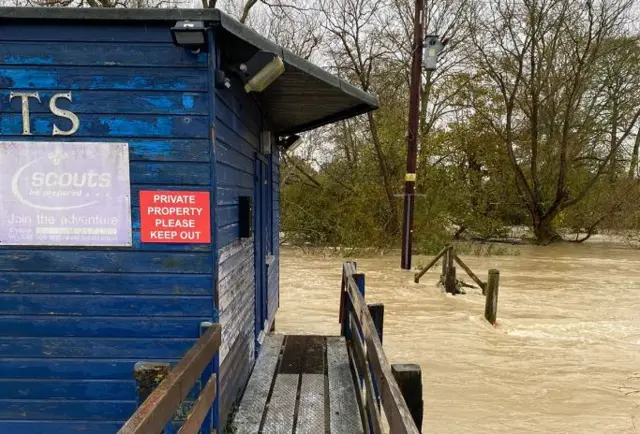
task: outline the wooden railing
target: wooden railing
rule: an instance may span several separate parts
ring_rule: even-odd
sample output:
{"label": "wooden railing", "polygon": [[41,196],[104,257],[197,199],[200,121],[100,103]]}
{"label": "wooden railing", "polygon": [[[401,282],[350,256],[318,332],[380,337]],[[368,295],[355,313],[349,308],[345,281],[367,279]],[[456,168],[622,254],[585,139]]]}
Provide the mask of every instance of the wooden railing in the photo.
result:
{"label": "wooden railing", "polygon": [[399,386],[393,375],[391,366],[384,353],[378,331],[364,298],[364,275],[356,273],[355,263],[344,263],[343,268],[341,299],[340,320],[342,324],[342,334],[347,338],[350,355],[356,374],[361,380],[360,406],[363,410],[363,422],[365,426],[365,432],[377,434],[383,432],[382,409],[392,434],[419,434],[419,430],[406,403]]}
{"label": "wooden railing", "polygon": [[[206,368],[210,365],[219,349],[221,341],[221,329],[219,324],[210,324],[203,335],[144,401],[130,419],[123,425],[117,434],[160,434],[172,418]],[[211,433],[211,429],[202,426],[210,412],[216,397],[216,373],[210,375],[191,411],[178,432],[180,434],[197,434],[203,427],[203,432]]]}

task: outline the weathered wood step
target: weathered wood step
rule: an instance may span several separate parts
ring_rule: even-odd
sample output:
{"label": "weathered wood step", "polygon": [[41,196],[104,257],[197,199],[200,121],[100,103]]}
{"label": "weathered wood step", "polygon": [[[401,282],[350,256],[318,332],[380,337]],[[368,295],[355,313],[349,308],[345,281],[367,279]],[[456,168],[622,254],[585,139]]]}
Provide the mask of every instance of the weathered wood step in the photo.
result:
{"label": "weathered wood step", "polygon": [[266,339],[232,424],[237,434],[278,434],[283,433],[306,434],[326,433],[345,434],[364,434],[356,392],[355,380],[352,374],[346,343],[344,337],[269,335]]}

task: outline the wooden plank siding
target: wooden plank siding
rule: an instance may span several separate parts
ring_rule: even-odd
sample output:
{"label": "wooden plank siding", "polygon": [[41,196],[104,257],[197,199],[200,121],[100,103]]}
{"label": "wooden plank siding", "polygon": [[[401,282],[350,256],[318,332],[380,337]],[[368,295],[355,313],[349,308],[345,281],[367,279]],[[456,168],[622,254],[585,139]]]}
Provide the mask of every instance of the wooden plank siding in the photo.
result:
{"label": "wooden plank siding", "polygon": [[[138,195],[140,190],[187,190],[210,191],[215,205],[214,174],[210,137],[211,111],[207,52],[196,55],[173,45],[169,29],[171,23],[49,22],[9,21],[0,26],[0,140],[125,141],[130,147],[133,243],[130,249],[86,248],[0,248],[0,431],[14,434],[67,433],[113,434],[138,406],[132,366],[139,360],[177,362],[199,337],[199,323],[217,317],[213,296],[216,269],[214,244],[196,245],[140,244],[140,213]],[[48,110],[48,101],[53,93],[72,91],[73,101],[57,100],[61,108],[70,109],[80,117],[80,128],[73,137],[50,137],[53,122],[64,131],[71,127],[67,119],[53,117]],[[8,96],[11,91],[39,91],[42,103],[30,100],[32,137],[23,137],[19,97],[10,102]]]}
{"label": "wooden plank siding", "polygon": [[269,292],[268,305],[268,316],[270,325],[275,320],[275,316],[279,307],[279,272],[280,244],[279,240],[280,222],[280,181],[279,150],[274,146],[271,160],[272,206],[271,231],[273,263],[269,266],[268,285]]}
{"label": "wooden plank siding", "polygon": [[[219,267],[218,297],[223,338],[220,354],[220,407],[221,427],[225,424],[228,413],[232,406],[240,397],[255,362],[256,346],[255,338],[256,280],[254,238],[240,239],[238,223],[239,217],[238,196],[255,196],[255,157],[260,148],[260,136],[263,128],[262,115],[259,108],[252,98],[244,93],[241,83],[233,81],[231,89],[218,90],[216,96],[216,184]],[[277,270],[271,273],[270,285],[277,291],[277,283],[271,283],[277,276]],[[258,211],[258,204],[254,202],[254,213]],[[279,165],[276,154],[274,167]]]}

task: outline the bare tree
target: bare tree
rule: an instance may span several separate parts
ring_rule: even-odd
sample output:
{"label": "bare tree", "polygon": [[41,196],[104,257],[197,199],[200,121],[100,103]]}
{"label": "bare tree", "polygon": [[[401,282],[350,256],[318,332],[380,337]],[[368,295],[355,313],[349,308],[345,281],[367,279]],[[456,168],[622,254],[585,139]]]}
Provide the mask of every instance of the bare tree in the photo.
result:
{"label": "bare tree", "polygon": [[[382,42],[382,35],[379,29],[383,27],[388,6],[384,0],[321,0],[319,7],[323,15],[323,25],[328,34],[327,51],[335,68],[340,75],[357,83],[364,91],[376,92],[374,78],[376,65],[389,57],[389,50]],[[392,233],[398,231],[399,227],[398,212],[394,195],[393,179],[384,150],[384,145],[379,133],[376,117],[372,112],[367,114],[368,128],[378,163],[381,178],[388,205],[388,228]]]}
{"label": "bare tree", "polygon": [[[470,16],[471,42],[467,56],[478,71],[470,85],[475,91],[474,108],[502,139],[516,180],[516,186],[523,204],[531,215],[534,232],[539,242],[548,243],[554,239],[553,220],[560,212],[582,200],[608,168],[622,146],[626,143],[640,116],[640,99],[623,97],[627,78],[603,66],[621,61],[620,53],[634,43],[625,37],[625,22],[633,3],[629,0],[609,0],[580,2],[573,0],[497,0],[484,4]],[[495,97],[485,90],[492,87],[498,89]]]}

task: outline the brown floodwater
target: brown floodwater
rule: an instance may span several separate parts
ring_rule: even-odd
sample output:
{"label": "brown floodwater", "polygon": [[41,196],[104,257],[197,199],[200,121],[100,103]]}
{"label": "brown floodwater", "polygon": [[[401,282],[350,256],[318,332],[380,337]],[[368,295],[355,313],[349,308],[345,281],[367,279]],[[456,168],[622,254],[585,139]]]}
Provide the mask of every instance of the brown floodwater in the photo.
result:
{"label": "brown floodwater", "polygon": [[[371,258],[357,258],[358,270],[366,274],[366,297],[368,302],[385,303],[384,348],[391,363],[418,363],[422,366],[425,410],[424,432],[440,434],[467,433],[512,433],[639,434],[640,428],[640,251],[598,244],[520,247],[520,256],[460,256],[484,280],[490,267],[501,270],[497,328],[483,321],[484,298],[478,289],[468,289],[468,295],[452,296],[443,294],[437,285],[439,267],[426,274],[418,285],[413,282],[413,272],[401,271],[399,253]],[[285,333],[338,334],[338,309],[342,258],[306,255],[297,250],[283,248],[281,263],[281,304],[277,319],[277,331]],[[426,263],[429,258],[417,255],[413,264]]]}

